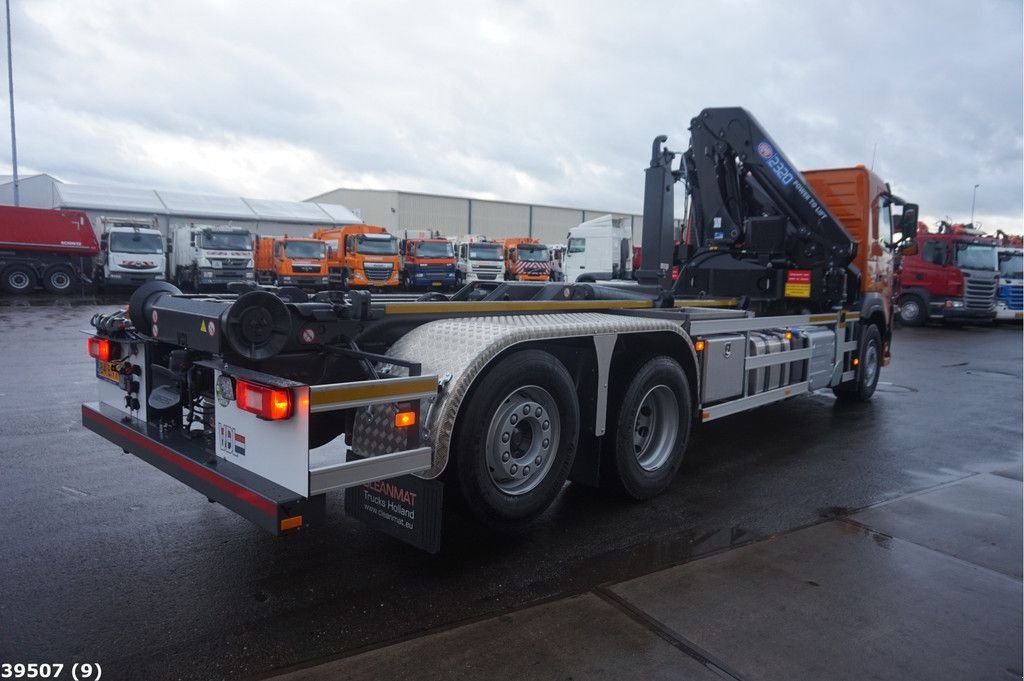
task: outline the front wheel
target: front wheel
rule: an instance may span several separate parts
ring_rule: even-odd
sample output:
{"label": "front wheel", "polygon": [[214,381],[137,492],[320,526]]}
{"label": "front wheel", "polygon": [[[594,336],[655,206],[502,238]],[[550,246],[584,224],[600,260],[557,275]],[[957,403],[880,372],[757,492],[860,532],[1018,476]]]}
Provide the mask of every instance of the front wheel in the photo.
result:
{"label": "front wheel", "polygon": [[672,358],[662,356],[650,359],[637,370],[617,405],[608,437],[613,447],[601,465],[602,487],[637,500],[648,499],[661,493],[668,487],[680,467],[687,444],[692,420],[692,406],[688,382],[680,365]]}
{"label": "front wheel", "polygon": [[926,304],[919,296],[911,294],[901,297],[900,304],[899,319],[902,324],[908,326],[921,326],[927,321],[928,315]]}
{"label": "front wheel", "polygon": [[554,501],[566,480],[575,455],[579,428],[579,408],[573,380],[561,362],[547,352],[525,349],[503,358],[481,379],[467,398],[456,434],[455,469],[458,489],[470,512],[485,525],[501,529],[512,529],[536,518]]}
{"label": "front wheel", "polygon": [[854,379],[833,388],[834,394],[842,400],[860,402],[868,402],[875,391],[879,380],[882,355],[880,328],[873,324],[866,327],[862,336],[858,354],[858,364],[856,368]]}

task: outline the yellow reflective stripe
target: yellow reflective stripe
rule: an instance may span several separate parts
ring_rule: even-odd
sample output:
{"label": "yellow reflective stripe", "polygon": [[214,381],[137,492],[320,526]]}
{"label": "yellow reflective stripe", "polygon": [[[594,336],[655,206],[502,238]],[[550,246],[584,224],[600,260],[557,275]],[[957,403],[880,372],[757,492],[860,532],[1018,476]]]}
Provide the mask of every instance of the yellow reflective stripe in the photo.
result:
{"label": "yellow reflective stripe", "polygon": [[835,314],[821,314],[819,315],[811,315],[809,319],[809,323],[830,323],[838,321],[838,316]]}
{"label": "yellow reflective stripe", "polygon": [[674,307],[734,307],[737,303],[736,299],[733,298],[729,299],[709,299],[687,300],[674,300]]}
{"label": "yellow reflective stripe", "polygon": [[368,382],[363,384],[359,382],[323,387],[311,386],[311,407],[323,406],[331,404],[379,400],[386,398],[414,397],[426,393],[436,392],[438,383],[436,376],[389,380],[385,383]]}
{"label": "yellow reflective stripe", "polygon": [[389,303],[384,306],[385,315],[474,312],[475,313],[498,312],[554,311],[600,310],[609,309],[636,309],[653,307],[653,302],[644,300],[574,300],[570,301],[530,301],[434,302]]}

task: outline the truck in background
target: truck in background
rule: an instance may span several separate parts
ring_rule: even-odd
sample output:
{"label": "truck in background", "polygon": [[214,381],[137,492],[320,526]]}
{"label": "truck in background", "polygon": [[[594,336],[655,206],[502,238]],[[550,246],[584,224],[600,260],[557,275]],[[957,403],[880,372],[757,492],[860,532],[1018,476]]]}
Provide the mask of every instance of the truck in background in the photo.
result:
{"label": "truck in background", "polygon": [[402,284],[408,290],[423,288],[439,288],[445,290],[456,287],[456,259],[452,242],[436,233],[432,235],[428,230],[405,230],[401,241],[402,263]]}
{"label": "truck in background", "polygon": [[111,217],[100,217],[100,251],[94,273],[94,281],[98,287],[137,287],[150,281],[164,279],[166,274],[166,258],[164,250],[164,238],[158,227],[157,218]]}
{"label": "truck in background", "polygon": [[0,286],[9,293],[28,293],[41,283],[48,292],[58,294],[70,293],[77,282],[89,281],[92,277],[95,259],[101,249],[86,213],[80,211],[43,209],[0,206]]}
{"label": "truck in background", "polygon": [[997,321],[1018,320],[1024,319],[1024,249],[1017,247],[1000,246],[998,250],[999,270],[999,283],[996,306],[996,317]]}
{"label": "truck in background", "polygon": [[457,245],[456,282],[458,286],[475,281],[501,281],[505,279],[504,256],[502,243],[491,241],[481,236],[470,236],[459,240]]}
{"label": "truck in background", "polygon": [[548,249],[535,238],[523,237],[509,238],[501,240],[504,251],[505,279],[519,281],[534,281],[547,282],[550,278],[550,266]]}
{"label": "truck in background", "polygon": [[329,281],[332,288],[346,290],[351,287],[380,288],[396,288],[399,284],[400,259],[397,239],[383,227],[363,224],[355,224],[316,230],[312,236],[326,243]]}
{"label": "truck in background", "polygon": [[253,237],[249,230],[235,226],[190,223],[173,227],[168,238],[169,279],[182,288],[188,287],[197,292],[203,289],[226,286],[229,282],[254,280]]}
{"label": "truck in background", "polygon": [[567,248],[567,244],[547,244],[549,254],[550,276],[552,281],[560,282],[565,280],[565,275],[564,262]]}
{"label": "truck in background", "polygon": [[625,218],[616,218],[609,214],[584,222],[569,230],[564,265],[565,282],[574,282],[583,277],[585,281],[595,281],[617,279],[631,279],[633,270],[632,245],[632,229],[630,221]]}
{"label": "truck in background", "polygon": [[938,233],[918,232],[918,252],[903,254],[900,275],[899,320],[907,326],[920,326],[931,320],[992,323],[996,316],[996,296],[999,279],[999,268],[996,239],[977,235],[971,228],[957,228],[941,222]]}
{"label": "truck in background", "polygon": [[283,236],[261,236],[255,242],[255,276],[258,283],[279,285],[302,286],[326,286],[328,282],[326,251],[324,242],[314,238],[303,238]]}

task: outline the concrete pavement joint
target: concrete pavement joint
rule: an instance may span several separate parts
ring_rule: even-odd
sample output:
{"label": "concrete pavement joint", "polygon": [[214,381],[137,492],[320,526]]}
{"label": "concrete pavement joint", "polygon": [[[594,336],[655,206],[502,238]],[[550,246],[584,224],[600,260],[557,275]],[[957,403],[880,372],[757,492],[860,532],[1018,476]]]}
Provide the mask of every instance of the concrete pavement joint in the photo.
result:
{"label": "concrete pavement joint", "polygon": [[603,586],[593,590],[594,594],[617,609],[637,623],[685,654],[698,662],[717,675],[728,681],[745,681],[743,677],[706,651],[619,596]]}

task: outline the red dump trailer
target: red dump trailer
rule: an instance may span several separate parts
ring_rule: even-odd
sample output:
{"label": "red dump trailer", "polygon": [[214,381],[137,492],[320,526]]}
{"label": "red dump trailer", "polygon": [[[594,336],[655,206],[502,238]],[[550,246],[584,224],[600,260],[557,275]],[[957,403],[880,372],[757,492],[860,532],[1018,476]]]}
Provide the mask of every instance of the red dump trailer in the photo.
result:
{"label": "red dump trailer", "polygon": [[94,258],[101,250],[88,217],[83,211],[55,210],[0,206],[0,285],[5,291],[15,293],[31,291],[40,282],[51,293],[69,293],[79,281],[88,280],[92,273]]}

